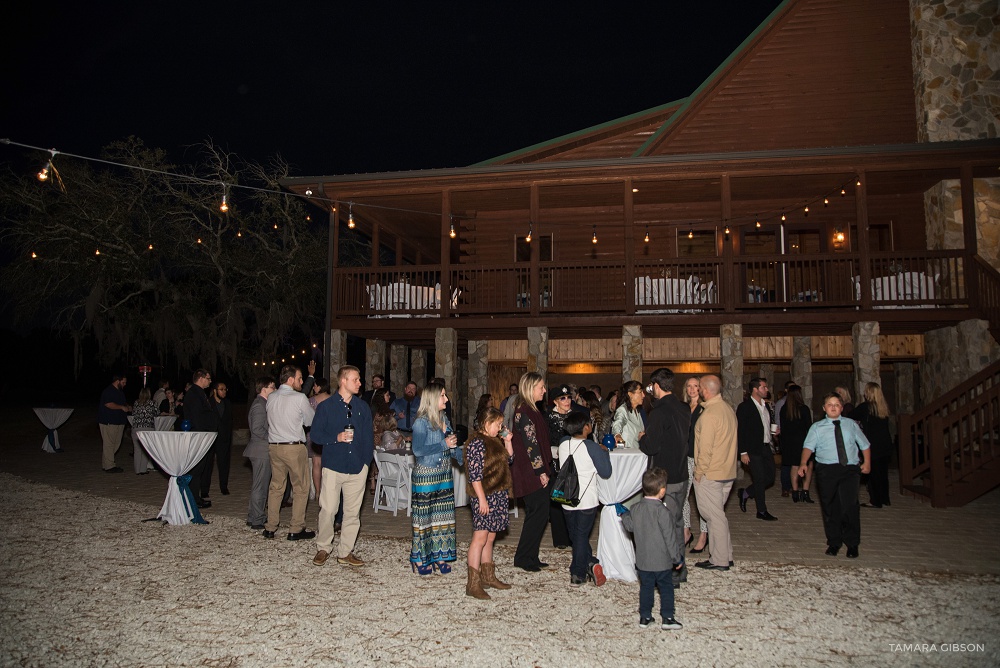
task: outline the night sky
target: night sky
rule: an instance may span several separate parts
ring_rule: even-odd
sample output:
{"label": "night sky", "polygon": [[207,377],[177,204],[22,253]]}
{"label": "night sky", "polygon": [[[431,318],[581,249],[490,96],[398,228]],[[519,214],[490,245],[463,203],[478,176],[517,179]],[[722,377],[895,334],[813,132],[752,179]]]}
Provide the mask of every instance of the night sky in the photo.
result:
{"label": "night sky", "polygon": [[[207,1],[196,3],[18,3],[5,11],[6,36],[1,45],[6,74],[0,120],[0,138],[94,157],[110,141],[136,134],[148,145],[167,149],[175,163],[195,161],[189,147],[207,138],[244,158],[263,161],[278,152],[292,164],[292,175],[333,174],[463,166],[689,95],[780,3],[775,0],[698,3],[458,3],[412,2],[349,4],[340,2],[242,3]],[[10,160],[18,149],[0,146],[0,161]]]}

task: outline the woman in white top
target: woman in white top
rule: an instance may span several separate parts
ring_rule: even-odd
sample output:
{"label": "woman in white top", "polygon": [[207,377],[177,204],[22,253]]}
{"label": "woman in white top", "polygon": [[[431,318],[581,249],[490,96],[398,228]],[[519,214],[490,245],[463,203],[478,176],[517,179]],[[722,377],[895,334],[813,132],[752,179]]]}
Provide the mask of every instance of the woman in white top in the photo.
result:
{"label": "woman in white top", "polygon": [[614,416],[611,432],[620,446],[630,448],[638,448],[640,439],[644,434],[644,423],[639,410],[643,403],[644,393],[641,384],[636,381],[629,381],[623,385],[619,393],[619,405]]}
{"label": "woman in white top", "polygon": [[600,565],[593,555],[590,543],[590,537],[597,514],[599,504],[597,488],[597,477],[607,479],[611,474],[611,465],[608,450],[588,438],[592,432],[590,416],[581,412],[574,411],[565,419],[564,430],[572,436],[560,444],[558,450],[560,463],[564,466],[571,455],[577,471],[580,503],[575,506],[562,505],[573,554],[571,565],[571,585],[582,585],[589,579],[593,579],[597,586],[603,585],[606,580]]}

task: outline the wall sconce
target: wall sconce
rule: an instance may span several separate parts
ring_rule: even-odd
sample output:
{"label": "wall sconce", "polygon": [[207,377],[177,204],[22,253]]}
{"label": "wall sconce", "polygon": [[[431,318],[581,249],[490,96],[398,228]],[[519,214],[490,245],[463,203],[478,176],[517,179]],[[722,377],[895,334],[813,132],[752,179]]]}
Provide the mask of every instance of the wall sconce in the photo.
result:
{"label": "wall sconce", "polygon": [[833,244],[835,249],[839,249],[842,248],[845,242],[846,238],[845,234],[842,228],[836,226],[833,233]]}

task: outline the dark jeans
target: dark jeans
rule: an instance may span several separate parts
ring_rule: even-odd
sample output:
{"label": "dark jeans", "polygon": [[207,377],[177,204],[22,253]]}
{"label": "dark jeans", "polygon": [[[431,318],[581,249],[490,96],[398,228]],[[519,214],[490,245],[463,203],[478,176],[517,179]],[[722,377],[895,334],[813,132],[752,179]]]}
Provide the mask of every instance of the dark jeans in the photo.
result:
{"label": "dark jeans", "polygon": [[860,542],[860,514],[858,497],[860,478],[860,469],[858,465],[822,464],[816,463],[815,473],[820,499],[823,521],[828,545],[837,548],[844,544],[850,547],[857,547]]}
{"label": "dark jeans", "polygon": [[544,531],[549,519],[550,505],[550,498],[548,489],[543,487],[522,497],[525,508],[525,517],[522,527],[521,535],[515,552],[514,561],[514,566],[536,566],[540,563],[539,550]]}
{"label": "dark jeans", "polygon": [[654,588],[659,590],[660,598],[660,615],[662,620],[672,618],[675,613],[674,595],[672,574],[670,570],[660,571],[650,571],[636,570],[640,582],[639,605],[640,618],[651,618],[654,599]]}
{"label": "dark jeans", "polygon": [[583,510],[570,510],[562,507],[570,543],[572,547],[572,560],[570,568],[571,575],[585,580],[589,573],[591,565],[598,562],[594,557],[590,543],[590,538],[599,507]]}
{"label": "dark jeans", "polygon": [[774,457],[770,454],[762,456],[750,455],[749,460],[749,465],[752,481],[752,485],[746,488],[747,497],[754,499],[757,512],[762,513],[767,512],[765,489],[774,484]]}
{"label": "dark jeans", "polygon": [[[572,545],[571,535],[568,528],[568,523],[565,518],[562,505],[554,502],[550,502],[549,516],[550,530],[554,547],[562,547]],[[551,494],[551,485],[554,485],[554,476],[553,481],[550,485],[549,494]]]}
{"label": "dark jeans", "polygon": [[791,466],[782,465],[780,473],[781,487],[783,491],[790,491],[793,489],[791,477]]}

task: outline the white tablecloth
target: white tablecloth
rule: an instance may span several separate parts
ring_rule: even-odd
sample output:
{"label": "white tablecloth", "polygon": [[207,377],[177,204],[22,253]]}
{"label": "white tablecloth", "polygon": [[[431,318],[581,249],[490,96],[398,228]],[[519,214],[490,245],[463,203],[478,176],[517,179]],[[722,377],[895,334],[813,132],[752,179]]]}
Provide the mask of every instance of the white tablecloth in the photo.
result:
{"label": "white tablecloth", "polygon": [[601,512],[597,555],[607,578],[632,582],[636,581],[634,544],[624,528],[613,504],[622,502],[634,495],[641,489],[643,473],[647,470],[648,456],[640,451],[616,449],[610,453],[613,474],[606,480],[598,477],[598,499],[605,506]]}
{"label": "white tablecloth", "polygon": [[[465,469],[452,459],[452,468],[454,489],[455,507],[467,506],[469,502],[466,486],[467,484],[467,477]],[[411,473],[416,460],[410,450],[387,450],[386,453],[396,455],[401,455],[405,457]]]}
{"label": "white tablecloth", "polygon": [[168,415],[166,416],[157,416],[155,419],[155,431],[171,431],[177,418],[175,415]]}
{"label": "white tablecloth", "polygon": [[143,431],[139,433],[140,441],[152,458],[171,476],[166,497],[158,517],[172,524],[189,524],[196,515],[197,508],[191,508],[188,500],[183,497],[177,482],[177,477],[186,473],[204,456],[216,438],[216,432]]}
{"label": "white tablecloth", "polygon": [[63,424],[71,415],[74,409],[58,408],[34,408],[33,410],[43,424],[50,431],[43,440],[41,449],[46,452],[52,453],[61,452],[61,448],[57,428]]}

